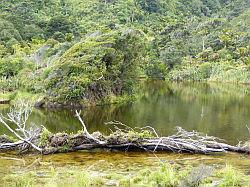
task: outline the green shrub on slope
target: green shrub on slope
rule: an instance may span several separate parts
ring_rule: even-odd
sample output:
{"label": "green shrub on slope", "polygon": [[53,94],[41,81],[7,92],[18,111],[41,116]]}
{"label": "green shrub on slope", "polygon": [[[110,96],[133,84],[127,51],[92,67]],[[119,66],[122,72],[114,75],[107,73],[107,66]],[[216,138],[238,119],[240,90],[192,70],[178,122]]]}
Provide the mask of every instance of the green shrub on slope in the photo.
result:
{"label": "green shrub on slope", "polygon": [[136,30],[128,29],[127,30],[113,31],[93,37],[90,36],[86,39],[77,43],[64,53],[64,55],[58,60],[48,76],[47,93],[49,101],[64,102],[72,102],[80,100],[94,101],[101,100],[112,95],[134,94],[135,85],[139,63],[142,63],[143,59],[144,46],[142,37],[142,33]]}

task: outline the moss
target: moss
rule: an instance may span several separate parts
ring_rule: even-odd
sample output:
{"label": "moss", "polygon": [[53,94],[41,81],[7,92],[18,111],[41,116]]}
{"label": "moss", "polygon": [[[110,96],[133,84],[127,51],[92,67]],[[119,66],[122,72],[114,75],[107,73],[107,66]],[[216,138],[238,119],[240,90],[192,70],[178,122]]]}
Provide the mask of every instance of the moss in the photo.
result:
{"label": "moss", "polygon": [[39,144],[40,147],[45,147],[49,142],[49,140],[52,135],[52,133],[45,128],[44,127],[40,135]]}
{"label": "moss", "polygon": [[67,143],[63,144],[63,145],[58,147],[59,152],[65,152],[69,151],[70,146],[68,145],[70,144]]}
{"label": "moss", "polygon": [[115,143],[120,143],[135,142],[139,141],[143,139],[152,138],[155,136],[152,131],[148,130],[145,130],[137,131],[131,128],[127,131],[126,130],[124,131],[118,130],[111,134],[107,137],[105,138],[110,144]]}

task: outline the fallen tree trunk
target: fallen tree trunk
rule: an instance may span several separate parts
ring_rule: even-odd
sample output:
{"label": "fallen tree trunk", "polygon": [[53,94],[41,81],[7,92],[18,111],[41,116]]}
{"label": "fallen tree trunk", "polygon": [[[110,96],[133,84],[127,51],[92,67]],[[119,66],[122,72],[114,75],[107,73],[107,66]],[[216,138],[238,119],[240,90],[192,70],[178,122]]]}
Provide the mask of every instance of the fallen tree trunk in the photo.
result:
{"label": "fallen tree trunk", "polygon": [[[89,135],[86,135],[82,133],[71,135],[63,133],[51,134],[47,137],[46,143],[39,147],[42,150],[41,153],[46,155],[49,154],[78,151],[81,150],[104,149],[112,150],[129,151],[140,150],[153,152],[160,151],[166,152],[187,153],[193,153],[206,154],[226,152],[250,153],[250,148],[246,146],[234,146],[224,143],[223,140],[214,137],[202,135],[196,132],[188,132],[182,129],[183,128],[179,128],[176,134],[172,136],[164,137],[143,137],[143,134],[134,131],[126,132],[121,131],[123,130],[116,131],[108,136],[104,136],[100,133],[94,133],[90,136],[95,138],[93,139],[89,139]],[[0,151],[12,149],[17,149],[23,146],[23,144],[27,144],[27,142],[18,141],[16,142],[4,143],[0,143]],[[41,140],[38,139],[33,142],[37,142],[37,146],[39,146]],[[32,146],[29,146],[30,150],[38,150],[36,149],[32,149]],[[146,134],[151,135],[148,131]],[[40,137],[43,135],[41,133]],[[97,140],[99,140],[100,144]]]}
{"label": "fallen tree trunk", "polygon": [[[48,154],[77,151],[80,150],[102,149],[126,151],[140,150],[154,152],[158,151],[182,153],[193,153],[206,154],[226,152],[250,153],[250,147],[246,145],[241,145],[235,146],[227,144],[224,140],[211,136],[204,135],[194,131],[190,132],[186,131],[180,127],[177,127],[177,131],[174,135],[166,137],[159,137],[155,130],[149,126],[142,128],[131,128],[120,122],[110,122],[109,125],[113,125],[116,129],[110,135],[106,136],[98,132],[91,134],[88,132],[83,120],[80,118],[80,112],[76,111],[76,115],[83,127],[83,131],[77,134],[71,134],[61,133],[53,134],[44,128],[42,130],[31,128],[26,131],[27,112],[21,112],[17,113],[13,112],[8,114],[9,119],[0,114],[0,122],[15,135],[18,140],[14,142],[5,137],[0,137],[0,151],[13,150],[18,150],[21,152],[29,151],[38,152],[42,154]],[[8,121],[15,122],[19,131],[13,129],[5,122]],[[26,118],[21,118],[23,113]],[[118,126],[122,126],[124,128],[118,128]],[[21,135],[17,133],[21,131]]]}

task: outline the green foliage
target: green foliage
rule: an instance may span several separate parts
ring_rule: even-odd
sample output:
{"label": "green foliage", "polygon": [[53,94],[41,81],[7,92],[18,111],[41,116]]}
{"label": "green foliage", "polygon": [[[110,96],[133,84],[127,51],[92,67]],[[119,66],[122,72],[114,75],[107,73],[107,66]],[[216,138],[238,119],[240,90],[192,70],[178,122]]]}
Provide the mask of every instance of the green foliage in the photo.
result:
{"label": "green foliage", "polygon": [[39,147],[45,147],[48,143],[49,139],[52,135],[52,133],[45,128],[43,128],[42,133],[40,135],[39,143]]}
{"label": "green foliage", "polygon": [[44,34],[42,29],[38,26],[33,24],[29,25],[25,25],[22,32],[24,33],[22,35],[25,40],[30,40],[31,42],[31,40],[36,38],[37,39],[42,39],[44,38]]}
{"label": "green foliage", "polygon": [[159,169],[161,170],[152,173],[150,177],[149,175],[149,179],[155,182],[157,186],[169,186],[169,187],[173,186],[177,186],[178,184],[178,180],[179,176],[177,176],[181,173],[177,174],[177,173],[174,169],[170,164],[165,164]]}
{"label": "green foliage", "polygon": [[31,187],[35,186],[35,182],[34,173],[32,172],[28,172],[27,174],[19,175],[16,174],[10,175],[6,177],[5,176],[5,181],[11,181],[12,185],[12,186],[25,187]]}
{"label": "green foliage", "polygon": [[[22,173],[18,173],[6,175],[3,179],[3,186],[18,186],[22,187],[27,186],[31,187],[36,186],[68,186],[78,187],[83,186],[110,186],[111,184],[117,186],[164,186],[168,187],[179,186],[212,186],[215,182],[219,186],[247,186],[249,180],[247,180],[247,176],[243,174],[238,170],[229,166],[222,169],[218,169],[210,176],[201,177],[199,182],[193,183],[183,183],[183,181],[187,179],[193,171],[200,171],[199,168],[186,166],[172,165],[168,163],[163,163],[157,168],[151,169],[142,169],[135,173],[128,171],[126,175],[117,172],[103,173],[90,170],[93,166],[88,169],[84,168],[75,167],[67,168],[57,168],[51,167],[46,171],[26,171]],[[46,177],[38,177],[45,172]],[[197,172],[197,176],[202,176],[202,173]],[[200,172],[206,172],[205,170]]]}
{"label": "green foliage", "polygon": [[[242,182],[244,181],[244,174],[240,173],[242,172],[236,170],[236,169],[231,166],[227,165],[227,166],[217,173],[217,176],[221,178],[222,180],[222,182],[218,185],[221,187],[225,187],[230,186],[234,187],[235,186],[241,186]],[[243,181],[242,180],[243,178]]]}
{"label": "green foliage", "polygon": [[29,63],[25,61],[21,58],[17,57],[13,57],[15,58],[0,59],[0,76],[3,77],[8,77],[6,78],[12,77],[16,75],[23,69],[26,67],[32,68],[32,64]]}
{"label": "green foliage", "polygon": [[68,42],[72,42],[74,38],[74,35],[71,33],[66,33],[65,38],[66,41]]}
{"label": "green foliage", "polygon": [[56,35],[54,34],[59,32],[63,34],[64,34],[72,32],[72,24],[66,17],[62,16],[55,16],[54,18],[53,16],[47,24],[47,30],[48,36]]}
{"label": "green foliage", "polygon": [[151,131],[145,130],[141,132],[129,131],[128,134],[128,138],[132,140],[134,139],[138,139],[139,137],[139,139],[148,138],[153,138],[154,136]]}
{"label": "green foliage", "polygon": [[19,32],[11,22],[5,20],[0,18],[0,43],[7,47],[11,47],[10,45],[11,41],[12,41],[16,40],[15,41],[19,42],[23,39],[22,38]]}
{"label": "green foliage", "polygon": [[168,78],[168,79],[176,81],[182,81],[186,80],[195,81],[203,81],[205,80],[221,82],[245,83],[249,83],[250,77],[249,71],[249,67],[243,65],[235,66],[232,64],[228,62],[219,62],[215,63],[205,62],[207,63],[197,64],[195,65],[187,63],[175,68],[169,73]]}
{"label": "green foliage", "polygon": [[[249,82],[250,46],[250,25],[249,21],[250,11],[250,3],[246,0],[188,0],[87,0],[83,1],[77,0],[53,0],[39,1],[31,0],[17,1],[1,0],[0,5],[0,77],[8,79],[0,82],[1,89],[12,91],[22,90],[34,93],[47,93],[47,101],[52,102],[73,102],[77,101],[84,102],[112,102],[116,96],[132,95],[136,90],[136,79],[142,75],[162,78],[166,77],[172,80],[205,80],[239,82]],[[33,65],[27,62],[31,61]]]}
{"label": "green foliage", "polygon": [[134,78],[137,72],[138,62],[142,60],[142,55],[144,48],[143,42],[140,37],[142,37],[139,31],[127,29],[129,30],[126,30],[110,32],[102,34],[94,38],[90,37],[81,42],[77,43],[67,50],[52,69],[48,77],[48,84],[49,96],[53,96],[55,100],[60,102],[82,100],[86,99],[91,101],[100,100],[111,95],[133,94],[134,90],[135,80]]}

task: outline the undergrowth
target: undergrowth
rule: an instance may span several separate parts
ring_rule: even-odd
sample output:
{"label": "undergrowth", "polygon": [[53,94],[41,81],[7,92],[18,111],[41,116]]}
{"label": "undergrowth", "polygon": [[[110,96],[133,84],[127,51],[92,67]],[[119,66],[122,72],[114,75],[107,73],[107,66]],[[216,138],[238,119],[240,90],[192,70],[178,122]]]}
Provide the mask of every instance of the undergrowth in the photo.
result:
{"label": "undergrowth", "polygon": [[[48,186],[52,187],[63,186],[67,187],[68,186],[80,187],[89,186],[164,186],[168,187],[183,186],[212,186],[216,184],[221,187],[245,186],[247,187],[250,181],[248,176],[231,166],[226,166],[223,168],[215,170],[210,167],[201,165],[197,167],[173,165],[168,163],[161,163],[158,168],[153,170],[148,168],[143,169],[135,173],[121,174],[113,172],[106,174],[79,168],[63,169],[56,169],[52,166],[48,172],[40,171],[31,171],[23,173],[16,173],[5,176],[3,180],[6,186],[32,187],[35,186]],[[41,174],[47,177],[39,177]]]}

